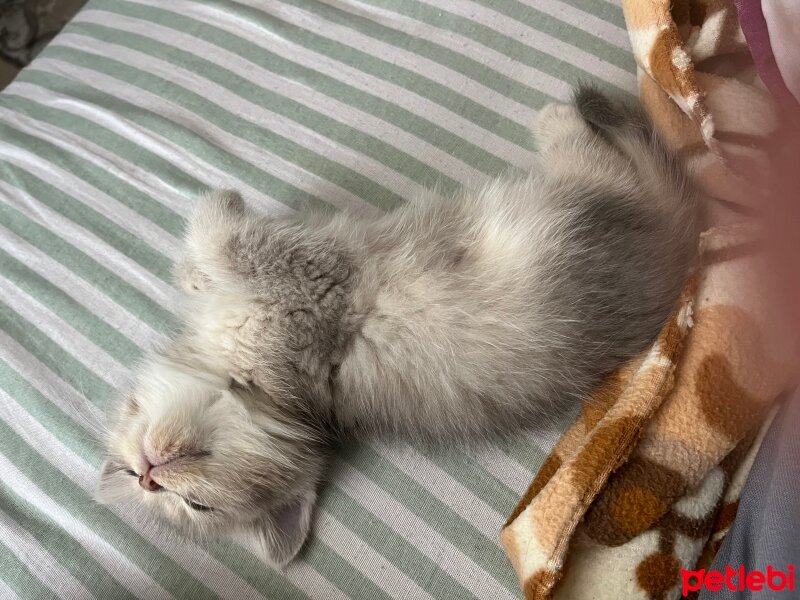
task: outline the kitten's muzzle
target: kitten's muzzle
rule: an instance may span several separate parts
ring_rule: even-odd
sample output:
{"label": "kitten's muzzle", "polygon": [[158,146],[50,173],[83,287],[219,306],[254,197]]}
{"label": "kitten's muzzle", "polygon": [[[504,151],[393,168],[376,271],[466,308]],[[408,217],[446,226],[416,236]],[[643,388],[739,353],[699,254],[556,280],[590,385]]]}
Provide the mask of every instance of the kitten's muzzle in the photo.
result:
{"label": "kitten's muzzle", "polygon": [[153,465],[148,462],[144,471],[138,478],[139,485],[145,490],[149,492],[155,492],[159,491],[164,488],[154,480],[152,479],[151,472]]}

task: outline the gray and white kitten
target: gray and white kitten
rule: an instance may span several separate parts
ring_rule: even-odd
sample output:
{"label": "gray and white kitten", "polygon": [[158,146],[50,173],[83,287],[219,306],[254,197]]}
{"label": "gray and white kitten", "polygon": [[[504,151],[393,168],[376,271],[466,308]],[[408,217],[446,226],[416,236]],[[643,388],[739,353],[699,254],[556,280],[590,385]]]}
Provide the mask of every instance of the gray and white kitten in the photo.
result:
{"label": "gray and white kitten", "polygon": [[177,273],[187,296],[182,333],[146,361],[111,433],[97,496],[104,501],[131,500],[190,533],[222,533],[254,539],[269,562],[283,566],[295,556],[308,533],[317,488],[324,474],[330,435],[400,434],[433,440],[474,439],[537,424],[555,412],[578,403],[601,377],[651,344],[673,306],[693,256],[696,197],[678,165],[638,111],[613,104],[593,89],[582,89],[571,105],[552,105],[542,110],[534,128],[539,150],[536,162],[525,176],[501,179],[453,198],[424,197],[381,217],[344,213],[269,218],[251,212],[236,192],[217,191],[205,195],[187,226],[185,259]]}

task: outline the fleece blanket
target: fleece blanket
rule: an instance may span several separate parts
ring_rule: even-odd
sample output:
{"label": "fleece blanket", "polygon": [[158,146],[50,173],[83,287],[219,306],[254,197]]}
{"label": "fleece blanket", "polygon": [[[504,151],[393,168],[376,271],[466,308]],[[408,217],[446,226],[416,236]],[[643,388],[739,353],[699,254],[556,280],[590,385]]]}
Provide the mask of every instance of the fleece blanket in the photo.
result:
{"label": "fleece blanket", "polygon": [[501,533],[502,542],[516,570],[526,598],[662,600],[681,596],[682,571],[710,562],[735,514],[737,501],[774,402],[791,381],[791,344],[770,323],[765,290],[761,231],[755,213],[766,195],[767,154],[762,142],[778,127],[774,103],[756,75],[732,0],[628,0],[622,3],[638,68],[641,100],[667,142],[684,158],[690,172],[707,197],[705,220],[708,228],[699,241],[699,259],[672,317],[649,352],[624,366],[601,384],[555,447]]}
{"label": "fleece blanket", "polygon": [[185,540],[155,528],[141,514],[91,501],[103,453],[91,427],[130,379],[130,371],[176,322],[177,301],[170,274],[185,221],[200,189],[234,187],[266,214],[289,214],[295,210],[386,211],[432,187],[448,194],[532,162],[529,125],[545,103],[568,99],[575,84],[587,80],[621,94],[635,94],[637,79],[621,10],[614,2],[484,0],[91,0],[0,96],[0,598],[93,600],[517,600],[521,595],[516,576],[497,538],[498,531],[567,423],[476,449],[434,447],[408,443],[347,445],[332,466],[316,512],[314,530],[300,557],[283,571],[269,569],[244,547],[224,541]]}

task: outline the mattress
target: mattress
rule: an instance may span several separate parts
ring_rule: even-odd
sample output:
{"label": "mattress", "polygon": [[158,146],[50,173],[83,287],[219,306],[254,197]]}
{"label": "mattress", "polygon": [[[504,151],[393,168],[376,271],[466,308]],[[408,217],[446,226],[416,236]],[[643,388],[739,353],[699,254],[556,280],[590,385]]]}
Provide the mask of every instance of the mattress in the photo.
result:
{"label": "mattress", "polygon": [[143,598],[503,599],[520,597],[516,577],[499,544],[498,531],[566,423],[545,421],[535,431],[489,446],[468,449],[410,445],[402,441],[345,446],[333,465],[316,514],[314,533],[299,558],[282,573],[271,569],[242,547],[226,541],[189,541],[156,529],[139,515],[93,502],[92,495],[102,457],[103,416],[145,351],[175,328],[177,297],[169,272],[178,253],[183,225],[199,191],[211,187],[236,188],[260,210],[280,214],[301,209],[386,211],[431,186],[443,195],[530,164],[533,148],[527,127],[544,103],[568,99],[572,85],[587,80],[623,95],[635,95],[635,69],[619,5],[607,0],[92,0],[0,97],[0,598]]}

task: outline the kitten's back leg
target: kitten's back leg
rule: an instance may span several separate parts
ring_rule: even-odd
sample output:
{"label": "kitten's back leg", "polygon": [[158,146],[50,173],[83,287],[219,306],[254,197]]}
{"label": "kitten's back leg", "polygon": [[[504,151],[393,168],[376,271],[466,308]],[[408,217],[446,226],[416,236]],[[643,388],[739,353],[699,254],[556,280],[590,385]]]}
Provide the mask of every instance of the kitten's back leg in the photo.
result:
{"label": "kitten's back leg", "polygon": [[573,104],[563,104],[553,103],[545,106],[538,113],[531,127],[538,151],[543,154],[559,143],[590,132],[586,123],[577,109]]}

